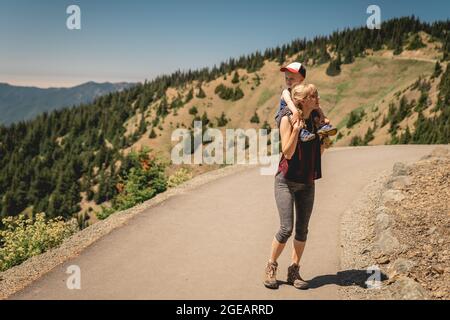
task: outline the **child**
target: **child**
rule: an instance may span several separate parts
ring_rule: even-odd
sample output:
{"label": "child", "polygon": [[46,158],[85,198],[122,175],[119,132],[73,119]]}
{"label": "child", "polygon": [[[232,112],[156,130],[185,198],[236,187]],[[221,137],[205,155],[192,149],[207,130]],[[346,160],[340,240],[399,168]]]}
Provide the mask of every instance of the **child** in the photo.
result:
{"label": "child", "polygon": [[[293,115],[290,117],[291,123],[299,120],[302,127],[300,134],[300,140],[303,142],[313,141],[316,135],[304,129],[305,125],[301,109],[298,109],[293,102],[291,96],[292,88],[300,84],[305,80],[306,74],[306,69],[300,62],[294,62],[280,69],[281,72],[285,72],[285,79],[287,88],[283,90],[281,97],[280,106],[275,118],[277,122],[281,111],[287,106]],[[319,128],[318,132],[321,136],[330,135],[336,135],[336,129],[329,125],[329,121],[325,116],[319,105],[318,104],[317,110],[320,115],[319,124],[318,122]]]}
{"label": "child", "polygon": [[[314,125],[321,139],[322,144],[328,149],[331,145],[331,141],[328,136],[333,136],[337,134],[337,129],[329,125],[329,120],[325,117],[321,108],[320,107],[320,99],[317,88],[313,84],[309,84],[304,86],[310,97],[315,100],[315,106],[314,110],[318,111],[313,116]],[[298,95],[298,91],[295,86],[292,91],[292,96],[291,98],[295,106],[300,106],[301,95]]]}

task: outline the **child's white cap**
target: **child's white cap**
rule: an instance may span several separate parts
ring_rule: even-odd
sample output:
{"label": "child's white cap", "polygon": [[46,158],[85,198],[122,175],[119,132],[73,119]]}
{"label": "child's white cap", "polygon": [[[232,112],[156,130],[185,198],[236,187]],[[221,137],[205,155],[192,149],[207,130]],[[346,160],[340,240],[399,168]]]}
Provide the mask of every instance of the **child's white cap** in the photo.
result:
{"label": "child's white cap", "polygon": [[285,72],[288,71],[294,73],[298,73],[300,74],[304,77],[306,77],[306,71],[305,67],[300,63],[298,62],[294,62],[280,69],[281,72]]}

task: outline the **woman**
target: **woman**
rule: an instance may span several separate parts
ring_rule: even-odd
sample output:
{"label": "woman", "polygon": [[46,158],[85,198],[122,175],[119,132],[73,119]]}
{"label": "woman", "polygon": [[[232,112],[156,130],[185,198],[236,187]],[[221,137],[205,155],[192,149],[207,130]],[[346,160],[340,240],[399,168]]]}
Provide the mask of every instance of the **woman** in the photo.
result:
{"label": "woman", "polygon": [[[317,89],[312,85],[299,85],[292,89],[292,97],[295,104],[302,108],[307,130],[317,135],[311,142],[300,142],[299,133],[301,129],[299,121],[291,123],[290,117],[293,113],[287,108],[283,109],[277,124],[280,130],[282,154],[275,180],[275,197],[280,217],[280,228],[273,240],[271,254],[265,270],[264,286],[273,289],[279,288],[276,275],[278,265],[277,261],[294,229],[295,231],[294,246],[292,257],[292,262],[288,269],[287,276],[288,283],[299,289],[307,289],[309,284],[300,277],[299,266],[306,242],[309,222],[313,207],[315,190],[314,180],[321,178],[321,154],[324,150],[321,144],[320,137],[317,133],[315,122],[319,116],[318,112],[314,110],[318,104],[318,96]],[[294,203],[296,213],[295,230],[294,228]]]}

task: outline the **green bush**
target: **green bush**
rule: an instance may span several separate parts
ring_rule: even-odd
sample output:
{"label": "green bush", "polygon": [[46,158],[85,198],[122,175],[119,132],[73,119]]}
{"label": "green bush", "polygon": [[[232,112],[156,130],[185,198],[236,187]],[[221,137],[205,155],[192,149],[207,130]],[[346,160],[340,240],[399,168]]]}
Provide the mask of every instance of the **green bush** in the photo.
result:
{"label": "green bush", "polygon": [[148,149],[144,149],[138,153],[134,152],[130,153],[125,160],[121,174],[120,174],[123,181],[123,188],[117,196],[112,199],[112,204],[111,208],[106,208],[102,206],[102,211],[95,214],[100,219],[105,219],[113,213],[117,211],[125,210],[145,201],[153,197],[157,194],[163,192],[167,189],[167,180],[164,173],[166,164],[154,157],[150,157]]}
{"label": "green bush", "polygon": [[78,230],[76,219],[72,219],[66,222],[60,217],[48,220],[45,219],[45,213],[37,213],[35,219],[28,218],[23,215],[16,217],[7,217],[2,220],[4,227],[0,234],[0,271],[6,270],[16,265],[20,264],[31,257],[41,254],[50,249],[58,246],[68,237]]}
{"label": "green bush", "polygon": [[221,115],[218,119],[216,116],[217,123],[217,127],[223,127],[227,125],[229,120],[226,117],[225,113],[223,111]]}

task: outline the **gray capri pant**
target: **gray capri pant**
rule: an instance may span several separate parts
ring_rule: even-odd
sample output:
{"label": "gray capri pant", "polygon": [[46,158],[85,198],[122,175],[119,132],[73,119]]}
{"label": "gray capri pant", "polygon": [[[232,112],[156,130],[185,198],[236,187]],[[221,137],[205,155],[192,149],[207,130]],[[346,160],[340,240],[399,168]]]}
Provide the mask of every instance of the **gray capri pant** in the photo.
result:
{"label": "gray capri pant", "polygon": [[275,237],[279,243],[286,243],[292,234],[294,226],[294,202],[295,204],[296,217],[295,228],[295,239],[302,242],[306,241],[308,232],[308,226],[314,203],[315,188],[315,184],[304,184],[288,180],[287,180],[280,171],[275,177],[275,196],[280,218],[280,228]]}

